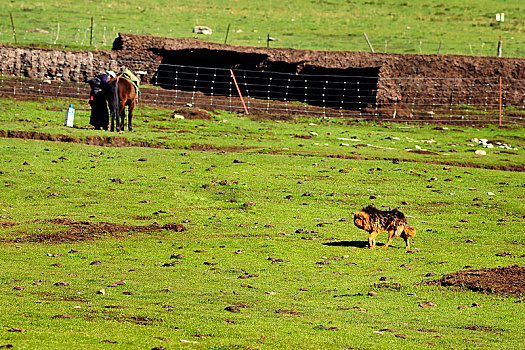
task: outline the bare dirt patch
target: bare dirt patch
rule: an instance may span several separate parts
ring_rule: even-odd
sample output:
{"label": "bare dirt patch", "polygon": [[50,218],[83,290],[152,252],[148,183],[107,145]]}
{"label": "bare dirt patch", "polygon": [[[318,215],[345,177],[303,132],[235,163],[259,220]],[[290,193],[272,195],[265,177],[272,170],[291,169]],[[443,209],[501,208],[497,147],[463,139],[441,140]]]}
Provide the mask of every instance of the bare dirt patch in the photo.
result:
{"label": "bare dirt patch", "polygon": [[15,222],[5,221],[0,221],[0,228],[5,228],[14,226],[16,224]]}
{"label": "bare dirt patch", "polygon": [[110,136],[106,137],[100,136],[89,136],[83,140],[73,136],[63,135],[56,135],[45,133],[26,131],[12,131],[0,130],[0,138],[14,138],[57,142],[80,143],[91,145],[109,147],[140,147],[161,148],[165,148],[165,146],[157,144],[153,144],[145,142],[130,142],[127,138],[120,136]]}
{"label": "bare dirt patch", "polygon": [[477,325],[474,325],[470,326],[465,326],[464,328],[468,330],[476,331],[480,331],[493,333],[502,334],[503,331],[504,333],[504,329],[500,329],[489,326]]}
{"label": "bare dirt patch", "polygon": [[408,152],[413,153],[425,155],[439,155],[438,153],[424,150],[412,150]]}
{"label": "bare dirt patch", "polygon": [[128,322],[133,323],[139,325],[152,325],[156,323],[161,323],[164,321],[161,319],[151,318],[138,315],[118,315],[113,318],[113,320],[119,322],[123,323],[124,322]]}
{"label": "bare dirt patch", "polygon": [[81,141],[77,138],[72,136],[62,135],[55,135],[44,133],[33,132],[25,131],[10,131],[0,130],[0,137],[5,138],[13,138],[28,139],[49,141],[58,142],[71,142],[78,143]]}
{"label": "bare dirt patch", "polygon": [[479,292],[492,293],[511,296],[521,296],[525,294],[525,267],[516,265],[512,265],[514,266],[466,270],[448,274],[436,281],[428,282],[431,284],[435,284],[448,287],[457,287],[466,288],[473,291]]}
{"label": "bare dirt patch", "polygon": [[210,120],[212,119],[212,115],[207,111],[199,108],[178,108],[173,111],[172,118],[175,118],[176,115],[182,115],[185,119],[196,120]]}
{"label": "bare dirt patch", "polygon": [[128,225],[103,222],[91,222],[85,221],[79,222],[75,222],[68,218],[59,218],[47,221],[49,224],[66,227],[65,229],[42,233],[29,236],[20,237],[12,239],[1,239],[0,242],[25,242],[48,243],[75,242],[81,241],[94,240],[106,237],[119,237],[127,233],[150,233],[164,230],[175,232],[182,232],[188,230],[181,223],[170,223],[163,225],[155,223],[149,225],[139,226]]}
{"label": "bare dirt patch", "polygon": [[278,309],[274,311],[276,313],[284,315],[297,316],[301,316],[302,314],[301,312],[289,310],[282,309]]}
{"label": "bare dirt patch", "polygon": [[[254,114],[250,114],[250,119],[254,120],[255,121],[262,120],[283,121],[290,121],[294,119],[294,116],[301,115],[301,114],[296,113],[292,115],[286,114],[276,114],[266,113],[262,111],[258,111]],[[278,103],[277,101],[274,102]]]}
{"label": "bare dirt patch", "polygon": [[218,152],[233,153],[245,151],[255,148],[253,147],[232,146],[228,146],[222,147],[206,144],[192,144],[188,149],[192,151],[203,151]]}

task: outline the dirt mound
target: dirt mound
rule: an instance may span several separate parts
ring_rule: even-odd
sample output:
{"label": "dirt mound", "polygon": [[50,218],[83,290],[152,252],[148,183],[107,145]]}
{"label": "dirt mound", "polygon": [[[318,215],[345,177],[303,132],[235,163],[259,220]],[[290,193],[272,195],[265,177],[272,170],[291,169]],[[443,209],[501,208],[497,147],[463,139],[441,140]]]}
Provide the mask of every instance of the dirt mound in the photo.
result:
{"label": "dirt mound", "polygon": [[[290,121],[294,119],[294,115],[290,114],[276,114],[266,113],[263,111],[257,111],[256,114],[250,114],[250,119],[257,121],[260,120],[284,121]],[[301,116],[301,113],[297,114]]]}
{"label": "dirt mound", "polygon": [[435,284],[443,286],[452,286],[466,288],[473,291],[480,292],[493,293],[512,296],[521,296],[525,294],[525,267],[514,265],[514,266],[490,268],[471,270],[466,270],[448,274],[444,276],[439,280],[428,282],[431,284]]}
{"label": "dirt mound", "polygon": [[109,236],[114,237],[119,237],[123,234],[132,232],[139,233],[149,233],[164,230],[176,232],[180,232],[188,230],[182,224],[176,223],[169,223],[162,226],[158,223],[142,226],[137,226],[104,222],[90,222],[86,221],[76,222],[68,218],[59,218],[46,221],[48,224],[66,226],[66,229],[52,232],[41,233],[34,235],[10,239],[6,239],[0,240],[0,242],[14,242],[18,243],[25,242],[48,243],[73,242],[92,240]]}
{"label": "dirt mound", "polygon": [[120,136],[111,136],[107,137],[99,136],[89,136],[84,139],[80,139],[76,137],[65,135],[55,135],[46,133],[34,132],[30,131],[0,130],[0,138],[15,138],[58,142],[79,143],[83,143],[89,145],[109,147],[141,147],[160,148],[164,148],[165,146],[158,144],[153,144],[146,142],[130,142],[127,138]]}
{"label": "dirt mound", "polygon": [[199,108],[194,108],[190,107],[188,108],[178,108],[173,111],[172,118],[175,118],[177,114],[178,115],[182,115],[185,119],[196,120],[210,120],[212,119],[212,115],[207,111]]}
{"label": "dirt mound", "polygon": [[79,143],[80,141],[78,138],[70,136],[64,135],[54,135],[46,133],[33,132],[27,131],[12,131],[0,130],[0,137],[5,138],[15,138],[28,139],[48,141],[59,142],[68,142]]}
{"label": "dirt mound", "polygon": [[192,151],[204,151],[217,152],[232,153],[241,152],[253,149],[254,147],[232,146],[218,146],[206,144],[193,144],[190,146],[186,148]]}
{"label": "dirt mound", "polygon": [[0,221],[0,228],[5,228],[14,226],[15,224],[14,222],[6,221]]}

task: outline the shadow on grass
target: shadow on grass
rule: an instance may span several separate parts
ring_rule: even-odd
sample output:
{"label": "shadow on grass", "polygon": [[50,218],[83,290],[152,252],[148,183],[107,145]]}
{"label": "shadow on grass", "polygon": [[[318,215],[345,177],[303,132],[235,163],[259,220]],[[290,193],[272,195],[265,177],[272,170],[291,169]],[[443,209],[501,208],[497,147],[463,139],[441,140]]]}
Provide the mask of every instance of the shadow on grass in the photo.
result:
{"label": "shadow on grass", "polygon": [[348,247],[363,248],[368,248],[368,242],[366,241],[338,241],[340,242],[335,242],[323,243],[323,245],[330,246]]}

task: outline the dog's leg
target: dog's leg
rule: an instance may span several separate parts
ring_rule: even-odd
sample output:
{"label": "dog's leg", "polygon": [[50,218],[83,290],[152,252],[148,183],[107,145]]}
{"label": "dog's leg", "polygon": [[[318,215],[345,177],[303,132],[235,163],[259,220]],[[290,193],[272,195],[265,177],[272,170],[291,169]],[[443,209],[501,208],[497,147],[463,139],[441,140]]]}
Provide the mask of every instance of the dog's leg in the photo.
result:
{"label": "dog's leg", "polygon": [[415,236],[416,234],[416,229],[410,226],[405,226],[402,233],[401,232],[401,236],[405,241],[407,250],[410,249],[410,242],[409,240],[410,238]]}
{"label": "dog's leg", "polygon": [[372,231],[369,236],[368,241],[369,249],[374,249],[376,245],[376,237],[378,236],[379,232],[377,231]]}
{"label": "dog's leg", "polygon": [[388,240],[384,246],[382,247],[386,249],[391,243],[394,237],[400,237],[404,232],[405,227],[403,226],[399,226],[392,230],[392,229],[388,231],[389,236]]}
{"label": "dog's leg", "polygon": [[410,247],[409,236],[407,235],[403,232],[404,233],[400,236],[405,240],[406,246],[406,248],[407,250],[411,248]]}
{"label": "dog's leg", "polygon": [[386,249],[391,243],[395,234],[395,230],[389,230],[388,232],[389,236],[387,242],[381,247],[384,249]]}

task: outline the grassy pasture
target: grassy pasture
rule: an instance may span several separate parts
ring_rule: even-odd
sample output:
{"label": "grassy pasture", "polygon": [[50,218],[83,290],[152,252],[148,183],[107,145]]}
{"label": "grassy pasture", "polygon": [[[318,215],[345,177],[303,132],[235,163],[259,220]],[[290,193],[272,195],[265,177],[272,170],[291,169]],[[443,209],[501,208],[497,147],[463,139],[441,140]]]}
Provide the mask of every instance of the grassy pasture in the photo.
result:
{"label": "grassy pasture", "polygon": [[[434,127],[360,123],[343,124],[340,120],[298,119],[286,121],[260,120],[219,112],[210,120],[172,120],[170,109],[137,108],[136,132],[119,134],[131,140],[162,144],[164,148],[88,146],[84,144],[0,138],[0,222],[5,223],[0,228],[0,346],[10,344],[17,348],[138,348],[287,349],[358,348],[365,349],[460,348],[488,348],[507,349],[523,347],[524,317],[520,299],[427,285],[423,282],[471,266],[477,268],[524,264],[525,244],[523,233],[523,173],[486,169],[464,165],[517,165],[524,160],[523,128]],[[112,136],[87,128],[88,113],[77,100],[20,101],[2,98],[0,112],[2,130],[34,131],[54,135],[69,135],[81,141],[90,136]],[[414,253],[405,253],[403,240],[397,238],[389,249],[371,251],[363,247],[367,234],[352,226],[352,212],[368,204],[401,208],[418,231],[413,243]],[[92,240],[31,242],[38,237],[58,237],[72,227],[56,221],[58,217],[80,222],[140,225],[183,223],[188,231],[117,232],[115,236],[101,232]],[[489,148],[485,157],[474,157],[474,137],[508,142],[518,149],[512,154]],[[71,102],[77,106],[76,128],[62,127],[65,108]],[[231,152],[193,151],[195,144],[246,148]],[[433,154],[407,152],[417,144]],[[429,301],[438,305],[423,309],[417,304]],[[356,159],[333,158],[334,154],[351,156]],[[239,313],[224,310],[235,305]],[[430,163],[436,160],[458,166]],[[495,256],[504,251],[513,255]]]}
{"label": "grassy pasture", "polygon": [[[364,1],[350,0],[321,1],[305,0],[284,2],[280,1],[225,1],[203,0],[190,2],[140,1],[132,0],[124,2],[108,1],[36,1],[17,0],[0,2],[0,43],[15,43],[9,13],[13,15],[18,43],[27,45],[33,43],[46,46],[89,49],[91,30],[91,17],[94,17],[93,47],[108,49],[119,32],[123,32],[185,38],[195,37],[191,29],[197,25],[210,26],[214,34],[198,38],[223,43],[229,26],[228,43],[239,45],[265,46],[268,35],[281,40],[269,43],[273,47],[285,47],[326,50],[370,51],[362,32],[366,32],[377,52],[436,54],[442,40],[441,53],[496,56],[498,39],[502,37],[504,56],[525,57],[523,45],[525,17],[521,0],[510,0],[503,2],[495,0],[486,0],[471,2],[452,0],[438,2],[422,1],[380,0]],[[496,13],[505,13],[505,22],[496,22]]]}
{"label": "grassy pasture", "polygon": [[[173,117],[174,111],[166,108],[153,108],[141,105],[135,110],[134,127],[141,132],[124,134],[129,141],[145,143],[164,148],[190,148],[194,145],[210,145],[221,148],[242,147],[247,152],[289,154],[304,154],[322,156],[334,156],[338,155],[379,159],[411,159],[426,162],[439,162],[453,164],[470,163],[480,167],[513,166],[523,164],[523,151],[521,146],[525,141],[522,135],[522,127],[513,124],[500,129],[496,126],[463,128],[451,126],[443,127],[432,125],[404,125],[396,126],[354,122],[347,123],[342,119],[335,118],[324,120],[318,118],[306,119],[300,122],[268,121],[236,116],[218,111],[212,121],[192,120],[180,120]],[[90,137],[108,137],[116,134],[98,132],[89,128],[89,107],[86,101],[74,99],[64,100],[46,98],[24,101],[9,98],[1,100],[4,110],[0,110],[0,121],[4,131],[20,131],[69,136],[84,140]],[[498,142],[509,145],[519,150],[508,150],[499,148],[487,149],[487,156],[475,156],[474,151],[484,149],[477,143],[470,140],[475,138],[491,140],[494,144]],[[62,128],[65,110],[71,102],[76,109],[75,128]]]}

